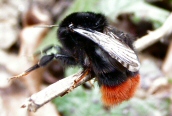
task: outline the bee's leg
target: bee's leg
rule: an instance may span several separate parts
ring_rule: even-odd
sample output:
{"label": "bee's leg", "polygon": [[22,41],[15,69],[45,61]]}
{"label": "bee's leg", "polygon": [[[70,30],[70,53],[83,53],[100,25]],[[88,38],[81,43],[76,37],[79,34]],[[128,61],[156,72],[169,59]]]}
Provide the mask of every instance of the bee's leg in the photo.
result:
{"label": "bee's leg", "polygon": [[90,68],[86,68],[88,69],[83,70],[82,74],[75,80],[74,81],[73,86],[72,84],[71,88],[69,88],[67,92],[69,93],[70,92],[74,89],[79,82],[87,76],[89,76],[87,75],[91,76],[90,73],[91,72]]}
{"label": "bee's leg", "polygon": [[45,55],[41,58],[39,62],[22,73],[16,76],[11,77],[10,80],[14,78],[18,78],[23,77],[27,75],[31,72],[41,67],[44,67],[45,66],[55,58],[63,62],[68,65],[75,65],[76,63],[75,59],[73,57],[65,55],[57,54],[52,54],[50,55]]}
{"label": "bee's leg", "polygon": [[69,65],[76,65],[77,64],[77,60],[73,57],[66,54],[64,55],[60,54],[56,54],[54,57],[59,60],[64,64]]}
{"label": "bee's leg", "polygon": [[42,50],[40,51],[35,52],[34,55],[35,56],[37,56],[41,54],[41,53],[45,53],[46,55],[47,51],[51,50],[54,46],[55,45],[50,45],[48,46]]}
{"label": "bee's leg", "polygon": [[53,56],[57,59],[62,59],[62,61],[66,61],[70,60],[68,61],[73,60],[74,62],[74,58],[70,55],[69,54],[68,52],[61,47],[57,45],[52,45],[48,46],[41,51],[36,51],[38,52],[34,53],[34,56],[37,56],[41,54],[42,53],[47,54],[48,51],[54,48],[57,52],[58,50],[58,54],[57,54]]}
{"label": "bee's leg", "polygon": [[[67,54],[65,55],[57,54],[56,53],[55,58],[58,59],[64,63],[64,64],[69,65],[77,65],[78,62],[77,59],[76,59],[73,57]],[[74,82],[72,86],[70,87],[72,88],[69,88],[68,92],[72,91],[80,81],[86,77],[86,76],[90,74],[91,70],[88,65],[87,67],[85,67],[81,75],[79,76],[78,77],[75,81],[74,79]]]}
{"label": "bee's leg", "polygon": [[42,53],[47,54],[48,51],[54,48],[54,49],[58,51],[58,53],[61,53],[65,51],[59,46],[57,45],[50,45],[48,46],[42,50],[40,52],[40,50],[34,53],[34,56],[37,56],[41,54]]}
{"label": "bee's leg", "polygon": [[58,53],[59,54],[69,56],[71,57],[71,55],[69,55],[68,51],[62,48],[61,46],[57,45],[50,45],[46,47],[42,50],[40,50],[34,53],[34,56],[37,56],[43,53],[43,54],[47,54],[48,51],[52,49],[55,49]]}
{"label": "bee's leg", "polygon": [[46,55],[42,57],[38,63],[28,69],[22,73],[16,76],[11,77],[10,80],[16,78],[18,78],[23,77],[27,75],[31,72],[37,69],[46,65],[54,59],[54,54],[50,54],[52,55]]}

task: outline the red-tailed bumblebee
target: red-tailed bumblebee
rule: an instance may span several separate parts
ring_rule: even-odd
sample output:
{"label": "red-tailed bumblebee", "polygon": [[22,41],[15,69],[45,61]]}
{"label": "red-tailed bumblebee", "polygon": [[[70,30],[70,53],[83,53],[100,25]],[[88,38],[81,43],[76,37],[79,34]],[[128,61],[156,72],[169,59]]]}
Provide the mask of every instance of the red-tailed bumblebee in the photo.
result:
{"label": "red-tailed bumblebee", "polygon": [[[14,77],[20,77],[26,75],[30,72],[40,67],[44,66],[55,58],[59,60],[63,63],[67,65],[80,65],[84,71],[88,73],[92,76],[96,78],[100,87],[102,95],[102,100],[105,106],[112,106],[120,103],[131,98],[134,94],[139,84],[140,80],[140,76],[138,71],[140,66],[136,53],[133,46],[133,38],[127,34],[120,31],[115,28],[111,28],[108,23],[104,15],[90,12],[77,12],[68,16],[63,20],[59,26],[57,33],[58,38],[62,45],[62,47],[55,47],[59,51],[58,54],[45,55],[41,59],[38,64],[35,65],[20,75]],[[54,46],[51,46],[44,50],[45,52]]]}

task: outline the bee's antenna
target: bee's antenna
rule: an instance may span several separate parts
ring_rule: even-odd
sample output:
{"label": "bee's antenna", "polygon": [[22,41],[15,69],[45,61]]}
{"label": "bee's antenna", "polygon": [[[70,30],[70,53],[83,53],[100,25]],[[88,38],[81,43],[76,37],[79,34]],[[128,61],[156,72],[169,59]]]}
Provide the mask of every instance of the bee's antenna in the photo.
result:
{"label": "bee's antenna", "polygon": [[60,27],[57,25],[38,25],[33,27],[38,28],[36,27],[40,28],[49,28],[56,27]]}

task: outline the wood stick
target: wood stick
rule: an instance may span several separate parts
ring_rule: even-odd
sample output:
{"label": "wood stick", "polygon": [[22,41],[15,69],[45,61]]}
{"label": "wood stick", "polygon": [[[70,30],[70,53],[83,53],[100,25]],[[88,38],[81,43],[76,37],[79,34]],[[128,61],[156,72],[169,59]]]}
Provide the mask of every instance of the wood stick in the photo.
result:
{"label": "wood stick", "polygon": [[136,41],[135,41],[134,45],[136,50],[139,51],[140,51],[155,43],[156,42],[172,33],[172,12],[162,26],[158,29],[154,31],[151,31],[146,35],[142,37]]}
{"label": "wood stick", "polygon": [[[51,85],[37,93],[33,94],[30,98],[27,99],[21,107],[23,108],[27,107],[29,111],[34,112],[36,112],[38,108],[39,108],[56,97],[62,96],[72,91],[71,88],[73,86],[74,82],[74,80],[78,79],[82,75],[82,71],[79,71],[79,72],[71,76],[65,78]],[[92,77],[88,75],[86,75],[86,77],[80,80],[75,86],[76,87],[82,84],[91,79],[92,79]]]}

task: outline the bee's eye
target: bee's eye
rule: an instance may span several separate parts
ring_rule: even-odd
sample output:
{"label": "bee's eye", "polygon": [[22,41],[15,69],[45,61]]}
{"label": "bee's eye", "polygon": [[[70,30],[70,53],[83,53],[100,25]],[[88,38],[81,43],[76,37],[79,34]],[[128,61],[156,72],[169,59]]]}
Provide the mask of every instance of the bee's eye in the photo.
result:
{"label": "bee's eye", "polygon": [[74,25],[71,23],[68,27],[69,30],[73,32]]}

